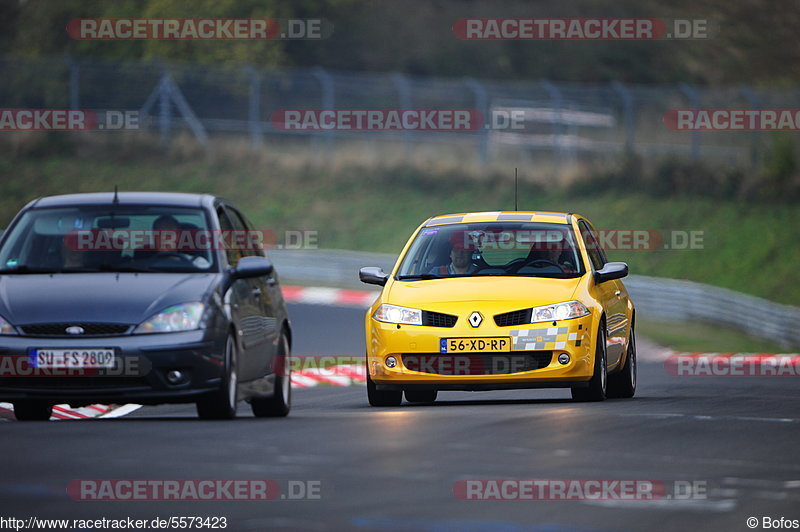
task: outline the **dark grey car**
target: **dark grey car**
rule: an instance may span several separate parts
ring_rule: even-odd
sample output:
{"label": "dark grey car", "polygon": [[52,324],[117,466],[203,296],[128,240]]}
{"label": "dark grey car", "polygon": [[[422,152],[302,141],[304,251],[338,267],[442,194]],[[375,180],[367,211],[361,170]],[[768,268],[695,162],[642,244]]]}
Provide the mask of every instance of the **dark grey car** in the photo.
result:
{"label": "dark grey car", "polygon": [[291,389],[288,359],[291,342],[291,327],[277,276],[252,225],[237,209],[222,199],[208,195],[165,193],[97,193],[46,197],[31,202],[14,219],[0,239],[0,401],[13,402],[17,419],[48,419],[54,404],[132,403],[147,404],[195,402],[201,418],[234,418],[238,400],[247,400],[256,416],[286,416],[290,408]]}

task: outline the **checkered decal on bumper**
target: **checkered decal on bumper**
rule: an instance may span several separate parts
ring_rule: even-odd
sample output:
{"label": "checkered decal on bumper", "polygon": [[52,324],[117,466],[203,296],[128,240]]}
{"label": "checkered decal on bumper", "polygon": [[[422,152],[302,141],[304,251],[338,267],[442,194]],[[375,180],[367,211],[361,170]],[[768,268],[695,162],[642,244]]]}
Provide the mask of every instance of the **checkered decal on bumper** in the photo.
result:
{"label": "checkered decal on bumper", "polygon": [[567,342],[574,342],[578,340],[578,336],[577,332],[569,332],[569,327],[544,327],[522,330],[516,330],[510,331],[514,350],[518,351],[527,350],[542,350],[565,349]]}

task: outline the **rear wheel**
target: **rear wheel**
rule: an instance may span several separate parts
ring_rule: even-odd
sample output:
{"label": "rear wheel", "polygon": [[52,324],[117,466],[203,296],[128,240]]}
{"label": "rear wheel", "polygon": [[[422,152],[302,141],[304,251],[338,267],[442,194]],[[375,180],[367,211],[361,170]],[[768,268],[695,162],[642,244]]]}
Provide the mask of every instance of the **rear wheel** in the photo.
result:
{"label": "rear wheel", "polygon": [[380,391],[376,389],[376,385],[371,379],[368,367],[366,374],[368,399],[371,406],[397,406],[401,405],[403,393],[402,390],[396,390]]}
{"label": "rear wheel", "polygon": [[279,370],[275,372],[275,391],[273,396],[265,398],[253,398],[250,402],[253,413],[256,417],[280,417],[287,416],[291,408],[291,378],[290,349],[286,335],[282,332],[279,342],[279,349],[278,353],[279,361],[276,367]]}
{"label": "rear wheel", "polygon": [[609,375],[608,386],[608,397],[619,398],[631,398],[635,395],[637,376],[637,358],[634,329],[632,325],[630,332],[630,336],[626,356],[625,365],[621,371],[613,375]]}
{"label": "rear wheel", "polygon": [[430,403],[435,402],[438,394],[438,390],[406,390],[404,393],[407,401],[413,403]]}
{"label": "rear wheel", "polygon": [[199,399],[196,404],[198,415],[201,419],[232,419],[236,417],[238,385],[238,364],[236,347],[234,337],[230,334],[226,340],[225,355],[225,375],[221,389]]}
{"label": "rear wheel", "polygon": [[13,403],[15,416],[18,421],[45,421],[49,420],[52,414],[52,404],[36,401],[21,401]]}
{"label": "rear wheel", "polygon": [[597,336],[595,355],[594,371],[588,387],[576,388],[571,389],[572,398],[577,401],[589,402],[602,401],[606,398],[607,379],[606,350],[606,335],[605,324],[601,322]]}

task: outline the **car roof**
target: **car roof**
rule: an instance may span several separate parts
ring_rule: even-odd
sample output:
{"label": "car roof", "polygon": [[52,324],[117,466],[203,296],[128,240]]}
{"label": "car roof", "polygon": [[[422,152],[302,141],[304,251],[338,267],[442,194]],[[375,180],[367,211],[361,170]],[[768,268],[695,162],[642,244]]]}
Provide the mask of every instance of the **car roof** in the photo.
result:
{"label": "car roof", "polygon": [[[162,205],[188,207],[199,207],[213,203],[214,196],[203,194],[164,192],[119,192],[117,196],[119,205]],[[111,205],[115,198],[115,192],[107,192],[72,194],[58,195],[39,198],[28,205],[29,208],[63,207],[81,205]]]}
{"label": "car roof", "polygon": [[426,221],[424,226],[430,226],[460,223],[503,222],[545,222],[561,224],[570,224],[572,213],[541,211],[491,211],[489,212],[478,212],[451,214],[435,216]]}

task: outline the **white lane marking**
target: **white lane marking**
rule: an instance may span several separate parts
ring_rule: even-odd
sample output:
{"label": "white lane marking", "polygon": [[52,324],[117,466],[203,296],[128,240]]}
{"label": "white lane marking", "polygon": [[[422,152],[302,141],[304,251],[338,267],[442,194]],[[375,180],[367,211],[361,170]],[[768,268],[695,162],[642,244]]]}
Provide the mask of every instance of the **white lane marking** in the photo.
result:
{"label": "white lane marking", "polygon": [[142,405],[134,404],[126,404],[122,406],[105,414],[100,415],[99,418],[115,418],[119,417],[124,416],[142,407]]}
{"label": "white lane marking", "polygon": [[692,511],[707,512],[715,512],[719,513],[732,511],[737,505],[737,501],[733,499],[715,500],[697,500],[660,499],[651,501],[635,500],[580,501],[586,504],[605,507],[630,509],[635,508],[654,508],[666,510]]}

